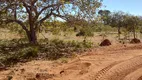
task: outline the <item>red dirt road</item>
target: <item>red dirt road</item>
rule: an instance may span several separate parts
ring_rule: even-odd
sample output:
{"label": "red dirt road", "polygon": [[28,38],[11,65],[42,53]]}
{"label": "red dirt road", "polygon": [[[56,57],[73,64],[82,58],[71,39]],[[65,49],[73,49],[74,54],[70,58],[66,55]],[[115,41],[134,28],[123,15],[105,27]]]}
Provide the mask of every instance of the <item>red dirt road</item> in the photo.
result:
{"label": "red dirt road", "polygon": [[20,63],[14,67],[6,71],[1,71],[0,74],[0,80],[7,80],[7,78],[11,76],[13,77],[12,80],[142,80],[142,44],[130,44],[128,45],[114,45],[107,47],[96,48],[91,51],[87,52],[83,55],[76,57],[78,58],[71,59],[67,62],[69,63],[61,63],[61,61],[60,60],[56,61],[40,61],[42,60],[28,62],[26,63]]}

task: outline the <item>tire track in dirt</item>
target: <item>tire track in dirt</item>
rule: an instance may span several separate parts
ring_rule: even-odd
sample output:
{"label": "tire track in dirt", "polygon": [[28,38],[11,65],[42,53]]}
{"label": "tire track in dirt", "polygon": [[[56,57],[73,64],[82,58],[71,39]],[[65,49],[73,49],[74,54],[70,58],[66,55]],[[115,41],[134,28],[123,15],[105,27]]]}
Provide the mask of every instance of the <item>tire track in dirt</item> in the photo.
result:
{"label": "tire track in dirt", "polygon": [[121,62],[117,64],[112,64],[109,66],[98,72],[96,76],[95,74],[95,77],[90,80],[123,80],[125,76],[131,73],[132,72],[133,72],[139,68],[141,68],[142,66],[142,56],[137,56],[139,57],[135,57],[125,61]]}
{"label": "tire track in dirt", "polygon": [[95,75],[97,79],[98,78],[101,77],[103,75],[110,69],[115,65],[121,62],[113,62],[113,63],[99,71],[97,75]]}
{"label": "tire track in dirt", "polygon": [[138,80],[142,80],[142,76],[137,79]]}
{"label": "tire track in dirt", "polygon": [[123,80],[142,80],[142,67],[138,69],[131,73],[126,76]]}

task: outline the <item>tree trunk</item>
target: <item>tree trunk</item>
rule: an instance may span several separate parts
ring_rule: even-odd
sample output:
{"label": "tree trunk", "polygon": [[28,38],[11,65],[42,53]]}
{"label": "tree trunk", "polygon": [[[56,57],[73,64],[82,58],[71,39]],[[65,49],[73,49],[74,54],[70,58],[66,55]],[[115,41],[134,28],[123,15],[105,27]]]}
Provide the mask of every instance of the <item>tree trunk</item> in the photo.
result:
{"label": "tree trunk", "polygon": [[29,30],[31,31],[26,31],[27,36],[30,44],[37,44],[37,38],[36,31],[34,30]]}
{"label": "tree trunk", "polygon": [[134,28],[133,26],[133,32],[134,40],[136,37],[135,26]]}
{"label": "tree trunk", "polygon": [[121,35],[120,27],[118,27],[118,38],[120,41],[120,33]]}

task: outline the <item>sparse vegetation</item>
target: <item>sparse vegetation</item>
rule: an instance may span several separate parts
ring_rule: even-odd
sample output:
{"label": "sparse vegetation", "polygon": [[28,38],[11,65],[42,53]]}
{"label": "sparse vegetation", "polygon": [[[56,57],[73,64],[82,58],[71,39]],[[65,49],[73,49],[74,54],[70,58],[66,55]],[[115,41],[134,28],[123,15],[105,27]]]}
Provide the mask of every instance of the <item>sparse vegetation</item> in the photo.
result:
{"label": "sparse vegetation", "polygon": [[10,41],[0,41],[1,44],[0,45],[1,46],[0,51],[1,51],[0,55],[1,55],[0,59],[1,63],[3,63],[5,65],[12,65],[18,62],[20,62],[36,59],[42,59],[40,58],[45,59],[54,60],[58,59],[62,57],[66,57],[64,58],[71,57],[75,51],[76,53],[76,54],[84,51],[85,50],[89,49],[89,48],[93,47],[93,43],[91,42],[86,41],[86,42],[70,41],[65,41],[57,39],[53,39],[55,40],[45,41],[44,43],[44,41],[37,45],[24,44],[23,46],[23,44],[19,44],[16,42],[12,40]]}
{"label": "sparse vegetation", "polygon": [[94,33],[92,29],[88,27],[86,28],[84,28],[79,31],[76,35],[76,36],[80,36],[93,37],[94,35]]}

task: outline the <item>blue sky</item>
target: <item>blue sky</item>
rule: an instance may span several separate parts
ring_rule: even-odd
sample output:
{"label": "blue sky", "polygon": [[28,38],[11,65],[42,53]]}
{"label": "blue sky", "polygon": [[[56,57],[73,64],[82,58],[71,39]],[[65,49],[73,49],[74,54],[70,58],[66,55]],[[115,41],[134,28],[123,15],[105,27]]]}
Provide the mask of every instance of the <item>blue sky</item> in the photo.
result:
{"label": "blue sky", "polygon": [[142,17],[142,0],[103,0],[103,5],[107,7],[103,7],[103,9],[107,9],[111,11],[120,11],[120,10],[124,12],[127,12],[131,14],[137,15],[141,15]]}

